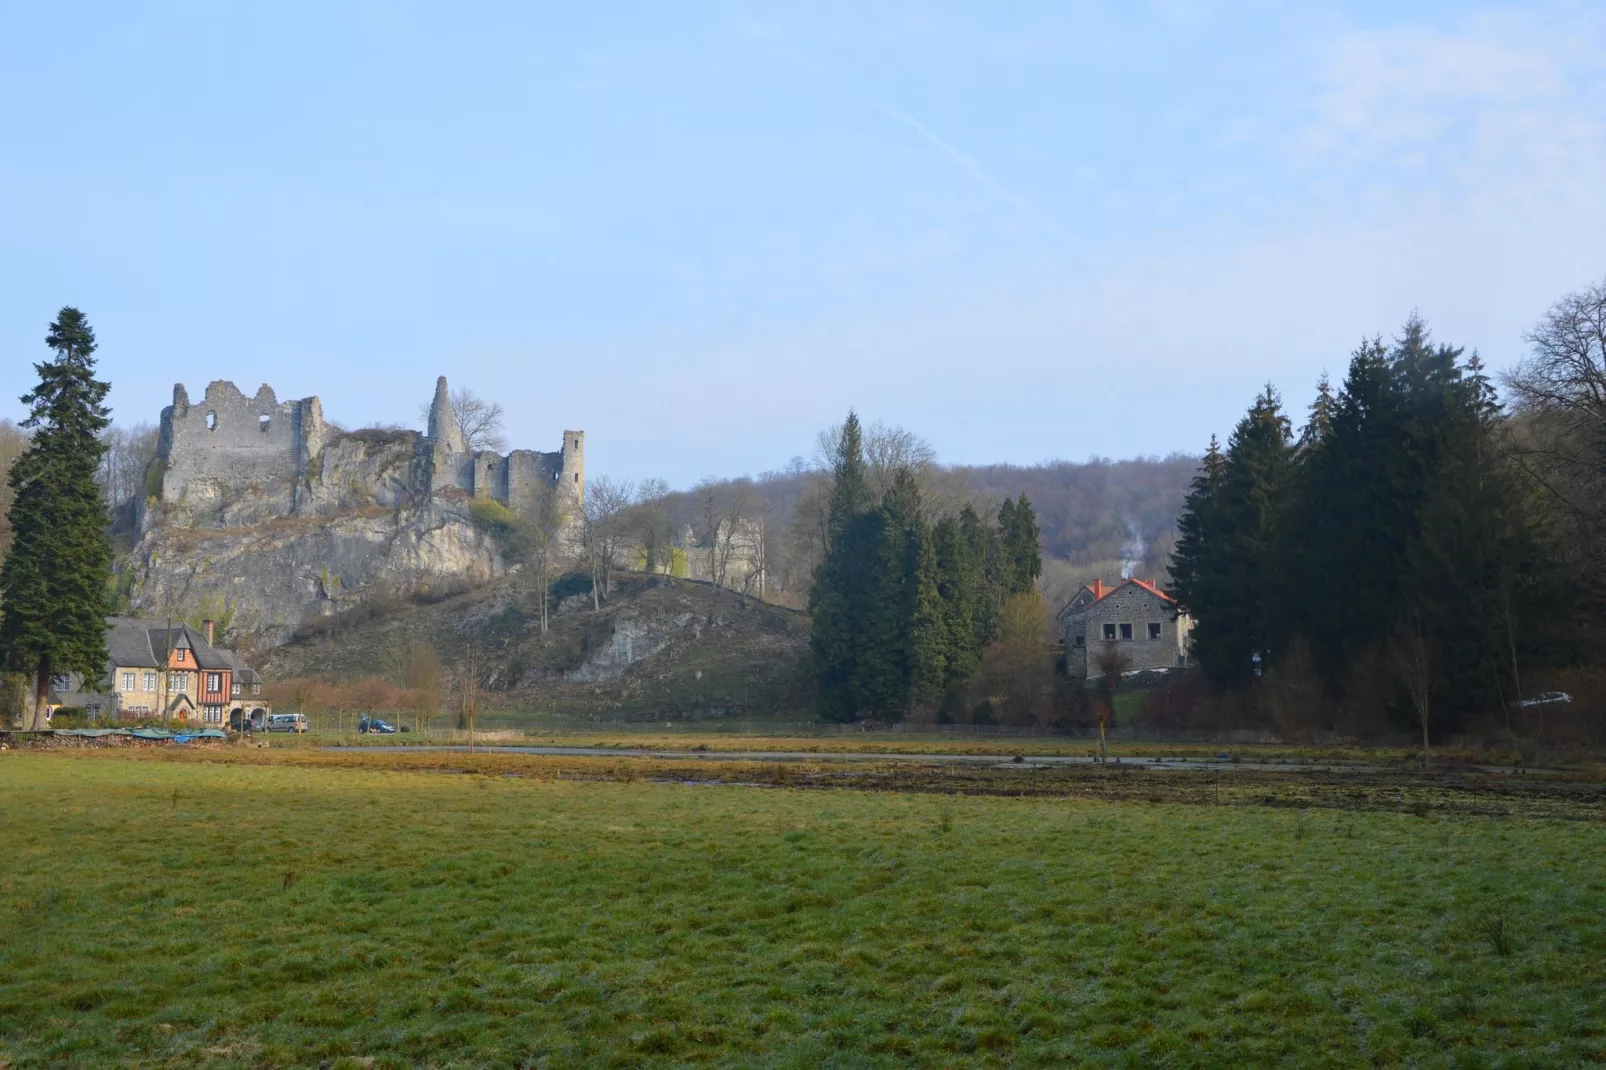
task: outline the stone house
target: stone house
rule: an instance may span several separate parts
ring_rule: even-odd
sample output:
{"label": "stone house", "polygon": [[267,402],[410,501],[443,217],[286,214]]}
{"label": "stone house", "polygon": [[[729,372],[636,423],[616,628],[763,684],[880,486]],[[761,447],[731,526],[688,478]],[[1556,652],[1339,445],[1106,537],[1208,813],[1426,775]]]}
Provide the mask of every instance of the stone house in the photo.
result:
{"label": "stone house", "polygon": [[214,622],[207,620],[199,631],[182,622],[170,626],[161,621],[114,617],[108,620],[108,692],[115,698],[115,714],[126,717],[161,717],[184,724],[196,723],[204,727],[238,727],[246,716],[265,719],[271,708],[261,698],[262,678],[232,651],[213,645]]}
{"label": "stone house", "polygon": [[1155,580],[1126,579],[1108,588],[1100,579],[1082,587],[1057,615],[1064,644],[1067,675],[1081,680],[1100,677],[1096,653],[1105,645],[1117,646],[1126,657],[1128,670],[1181,668],[1188,664],[1187,638],[1193,624],[1187,614],[1178,614],[1174,600],[1159,589]]}

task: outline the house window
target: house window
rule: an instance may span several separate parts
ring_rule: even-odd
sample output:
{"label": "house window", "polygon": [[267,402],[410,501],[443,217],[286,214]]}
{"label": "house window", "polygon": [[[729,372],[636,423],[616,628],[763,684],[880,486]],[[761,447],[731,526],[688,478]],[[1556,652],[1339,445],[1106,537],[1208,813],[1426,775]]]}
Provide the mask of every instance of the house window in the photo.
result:
{"label": "house window", "polygon": [[126,671],[121,674],[121,690],[126,692],[135,690],[136,673],[131,671]]}
{"label": "house window", "polygon": [[1085,635],[1074,635],[1074,645],[1077,647],[1085,647]]}
{"label": "house window", "polygon": [[182,693],[187,694],[189,691],[189,680],[190,674],[187,672],[179,671],[171,674],[170,690],[176,693]]}
{"label": "house window", "polygon": [[237,682],[233,682],[231,686],[231,695],[237,697],[241,695],[241,685]]}
{"label": "house window", "polygon": [[203,719],[205,723],[210,723],[214,724],[222,722],[222,714],[223,708],[219,705],[208,705],[203,707]]}
{"label": "house window", "polygon": [[206,673],[206,690],[210,693],[216,693],[222,690],[223,684],[223,677],[221,673]]}
{"label": "house window", "polygon": [[186,651],[184,648],[180,648],[175,651],[175,661],[182,663],[186,660]]}
{"label": "house window", "polygon": [[1157,622],[1150,622],[1148,625],[1148,639],[1157,641],[1161,639],[1162,635],[1162,624]]}
{"label": "house window", "polygon": [[1116,625],[1112,623],[1107,623],[1103,625],[1103,636],[1106,641],[1114,641],[1117,637]]}
{"label": "house window", "polygon": [[142,690],[149,692],[154,692],[157,688],[157,673],[153,671],[145,671],[143,674],[143,686]]}
{"label": "house window", "polygon": [[261,683],[253,683],[252,688],[252,695],[259,695],[261,692]]}
{"label": "house window", "polygon": [[1133,639],[1133,625],[1130,623],[1120,623],[1120,639],[1129,641]]}

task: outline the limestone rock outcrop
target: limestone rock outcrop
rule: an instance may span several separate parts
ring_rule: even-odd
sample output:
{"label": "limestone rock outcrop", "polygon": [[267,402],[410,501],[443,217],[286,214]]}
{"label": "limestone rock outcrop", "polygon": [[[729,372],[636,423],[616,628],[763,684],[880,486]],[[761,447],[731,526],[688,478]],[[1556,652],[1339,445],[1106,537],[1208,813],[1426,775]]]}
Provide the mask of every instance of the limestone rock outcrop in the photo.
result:
{"label": "limestone rock outcrop", "polygon": [[564,512],[576,518],[584,496],[583,432],[565,431],[562,449],[550,453],[471,451],[453,410],[445,377],[438,380],[427,433],[386,427],[347,432],[325,424],[317,397],[281,403],[266,384],[249,398],[229,382],[212,382],[200,403],[192,403],[182,384],[162,414],[157,455],[146,475],[146,494],[135,510],[138,541],[123,563],[122,581],[133,610],[146,615],[186,617],[205,611],[235,633],[269,645],[285,640],[307,619],[339,612],[379,592],[401,594],[489,580],[507,569],[495,540],[475,527],[470,510],[474,498],[489,498],[515,511],[528,510],[541,494],[562,495]]}

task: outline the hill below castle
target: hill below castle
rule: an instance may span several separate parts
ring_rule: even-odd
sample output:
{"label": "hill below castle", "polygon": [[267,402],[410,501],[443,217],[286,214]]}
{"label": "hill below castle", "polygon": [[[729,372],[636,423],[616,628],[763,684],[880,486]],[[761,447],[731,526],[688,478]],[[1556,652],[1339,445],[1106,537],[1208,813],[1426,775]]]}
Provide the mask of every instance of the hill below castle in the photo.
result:
{"label": "hill below castle", "polygon": [[322,623],[267,654],[262,667],[283,702],[292,701],[298,680],[338,681],[348,686],[403,680],[421,653],[447,677],[471,660],[481,684],[481,707],[491,715],[539,713],[574,718],[645,720],[664,718],[764,716],[807,711],[812,701],[811,687],[800,671],[808,640],[807,618],[798,612],[750,600],[701,582],[628,574],[616,576],[612,597],[595,612],[587,586],[573,581],[557,584],[548,605],[549,631],[541,633],[541,593],[517,575],[437,601],[396,600]]}

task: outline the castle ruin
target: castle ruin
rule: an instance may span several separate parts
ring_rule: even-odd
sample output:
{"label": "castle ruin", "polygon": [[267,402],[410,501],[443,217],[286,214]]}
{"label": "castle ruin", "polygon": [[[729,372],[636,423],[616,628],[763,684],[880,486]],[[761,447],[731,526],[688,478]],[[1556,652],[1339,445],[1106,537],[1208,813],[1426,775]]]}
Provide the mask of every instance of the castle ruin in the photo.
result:
{"label": "castle ruin", "polygon": [[583,431],[564,431],[559,451],[470,451],[452,407],[445,376],[437,381],[426,432],[374,429],[345,432],[326,424],[318,397],[282,402],[266,384],[249,398],[229,381],[210,382],[200,403],[192,403],[183,384],[175,384],[173,402],[161,414],[157,455],[148,477],[141,527],[148,528],[154,504],[204,526],[230,527],[285,515],[329,515],[353,507],[422,505],[432,498],[488,497],[521,514],[530,509],[545,489],[556,493],[567,516],[577,517],[585,495]]}

